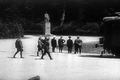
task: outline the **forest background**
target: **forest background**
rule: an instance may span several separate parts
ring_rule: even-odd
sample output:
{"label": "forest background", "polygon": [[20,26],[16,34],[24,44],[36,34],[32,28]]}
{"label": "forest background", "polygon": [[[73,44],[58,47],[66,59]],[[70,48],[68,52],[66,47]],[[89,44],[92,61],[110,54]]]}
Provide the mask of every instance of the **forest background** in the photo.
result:
{"label": "forest background", "polygon": [[[46,12],[48,13],[50,17],[51,27],[51,33],[57,35],[75,35],[98,36],[102,35],[101,31],[101,27],[103,23],[103,17],[109,16],[113,16],[115,15],[114,13],[120,11],[120,0],[0,0],[0,38],[14,38],[18,36],[19,35],[24,36],[24,34],[42,34],[44,33],[43,28],[44,30],[44,15]],[[65,14],[64,21],[62,25],[61,24],[62,21],[60,20],[63,18],[63,14]]]}

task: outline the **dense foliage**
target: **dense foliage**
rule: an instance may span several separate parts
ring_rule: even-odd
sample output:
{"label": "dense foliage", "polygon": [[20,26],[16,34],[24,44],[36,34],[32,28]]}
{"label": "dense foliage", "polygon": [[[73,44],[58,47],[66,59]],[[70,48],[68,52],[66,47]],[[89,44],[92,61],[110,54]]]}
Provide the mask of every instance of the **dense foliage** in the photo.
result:
{"label": "dense foliage", "polygon": [[[99,30],[102,20],[103,17],[113,15],[114,13],[115,12],[120,11],[120,4],[119,6],[120,1],[118,0],[77,0],[0,0],[0,28],[2,29],[0,33],[0,37],[14,37],[19,35],[23,35],[23,33],[28,34],[43,34],[44,24],[44,15],[46,12],[48,13],[50,17],[50,21],[52,25],[52,33],[55,34],[69,34],[92,35],[97,35],[99,34]],[[64,11],[62,10],[65,10],[65,18],[64,22],[62,26],[60,26],[61,22],[61,19]],[[12,27],[12,28],[10,27],[11,25]],[[16,28],[15,29],[15,30],[12,29]],[[12,32],[15,31],[17,32]],[[20,33],[19,31],[20,29]]]}
{"label": "dense foliage", "polygon": [[24,35],[23,36],[23,31],[24,31],[21,24],[12,22],[6,23],[4,23],[0,22],[0,38],[15,38],[19,36],[23,37]]}

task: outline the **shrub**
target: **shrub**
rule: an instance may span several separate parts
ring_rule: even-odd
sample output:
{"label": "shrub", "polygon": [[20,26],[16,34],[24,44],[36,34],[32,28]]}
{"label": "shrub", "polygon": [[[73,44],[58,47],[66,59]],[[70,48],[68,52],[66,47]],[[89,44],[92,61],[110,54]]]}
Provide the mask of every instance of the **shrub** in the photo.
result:
{"label": "shrub", "polygon": [[12,22],[8,22],[10,23],[0,23],[0,38],[15,38],[19,36],[22,36],[23,38],[24,34],[24,31],[21,24]]}
{"label": "shrub", "polygon": [[60,27],[61,26],[57,26],[52,29],[52,33],[55,34],[57,34],[62,35],[60,34],[69,35],[98,35],[100,28],[98,23],[96,22],[86,23],[82,23],[76,24],[72,22],[66,24],[62,24],[64,25]]}
{"label": "shrub", "polygon": [[100,30],[99,26],[97,22],[92,22],[94,23],[86,23],[84,26],[83,25],[81,29],[85,32],[84,33],[94,34],[98,34],[99,30]]}

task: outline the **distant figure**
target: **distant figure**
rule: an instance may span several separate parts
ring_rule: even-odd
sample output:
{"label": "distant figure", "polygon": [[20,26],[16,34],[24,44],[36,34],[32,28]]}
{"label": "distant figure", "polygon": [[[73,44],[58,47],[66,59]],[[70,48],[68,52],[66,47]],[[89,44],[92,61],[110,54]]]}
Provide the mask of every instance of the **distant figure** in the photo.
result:
{"label": "distant figure", "polygon": [[55,38],[55,35],[51,41],[52,51],[53,52],[55,52],[55,48],[57,47],[57,42]]}
{"label": "distant figure", "polygon": [[62,35],[58,41],[59,51],[59,52],[63,53],[62,52],[64,45],[65,41],[66,40],[62,39]]}
{"label": "distant figure", "polygon": [[41,59],[45,59],[43,58],[46,53],[47,53],[51,61],[52,59],[52,58],[50,54],[50,52],[49,48],[50,50],[49,45],[49,40],[46,36],[45,38],[44,49],[44,53],[42,54]]}
{"label": "distant figure", "polygon": [[71,39],[71,36],[69,36],[69,39],[67,41],[68,53],[71,53],[72,52],[73,42]]}
{"label": "distant figure", "polygon": [[40,50],[43,55],[43,44],[44,46],[43,41],[41,38],[42,37],[39,37],[38,41],[38,45],[37,48],[38,46],[37,56],[39,56],[39,55]]}
{"label": "distant figure", "polygon": [[82,41],[83,40],[79,39],[79,35],[76,40],[75,38],[74,44],[75,50],[75,54],[78,53],[78,49],[80,54],[81,54],[82,42]]}
{"label": "distant figure", "polygon": [[16,46],[17,50],[13,57],[14,59],[16,55],[19,51],[20,53],[20,57],[23,58],[22,56],[23,48],[22,42],[20,37],[19,36],[15,43],[15,48]]}

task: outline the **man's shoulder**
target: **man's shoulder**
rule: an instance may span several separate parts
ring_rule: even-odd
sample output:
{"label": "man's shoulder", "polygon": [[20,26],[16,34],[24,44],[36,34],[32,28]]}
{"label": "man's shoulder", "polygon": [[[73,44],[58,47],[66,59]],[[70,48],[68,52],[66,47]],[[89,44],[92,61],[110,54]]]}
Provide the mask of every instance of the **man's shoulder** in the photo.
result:
{"label": "man's shoulder", "polygon": [[77,41],[82,42],[82,40],[80,39]]}
{"label": "man's shoulder", "polygon": [[62,41],[65,41],[63,38]]}
{"label": "man's shoulder", "polygon": [[81,38],[80,41],[82,42]]}
{"label": "man's shoulder", "polygon": [[20,42],[22,41],[17,39],[16,42]]}
{"label": "man's shoulder", "polygon": [[72,39],[68,39],[67,41],[72,41]]}

